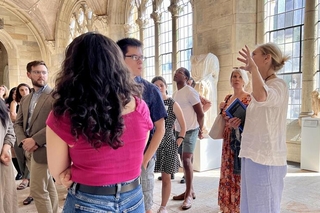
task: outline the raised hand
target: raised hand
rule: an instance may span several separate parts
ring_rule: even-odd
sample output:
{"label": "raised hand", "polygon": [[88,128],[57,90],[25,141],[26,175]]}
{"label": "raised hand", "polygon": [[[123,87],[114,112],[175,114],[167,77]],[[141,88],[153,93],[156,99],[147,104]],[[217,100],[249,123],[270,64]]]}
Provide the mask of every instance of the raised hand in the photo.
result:
{"label": "raised hand", "polygon": [[244,48],[241,49],[243,50],[239,51],[239,54],[243,57],[237,57],[237,60],[244,63],[245,65],[246,66],[242,66],[239,68],[249,71],[251,74],[252,69],[257,69],[257,67],[255,63],[252,58],[250,51],[247,45],[246,44]]}

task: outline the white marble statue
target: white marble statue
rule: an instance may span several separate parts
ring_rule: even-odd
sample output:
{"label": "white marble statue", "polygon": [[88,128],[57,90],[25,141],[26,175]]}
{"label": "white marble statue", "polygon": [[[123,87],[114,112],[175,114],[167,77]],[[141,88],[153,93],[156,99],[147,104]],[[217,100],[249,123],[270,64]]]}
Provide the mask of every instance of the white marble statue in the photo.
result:
{"label": "white marble statue", "polygon": [[318,117],[318,114],[320,110],[320,96],[319,92],[315,90],[315,91],[312,92],[312,105],[313,113],[312,117]]}
{"label": "white marble statue", "polygon": [[217,85],[219,77],[219,61],[217,57],[211,53],[206,54],[196,55],[191,57],[191,74],[194,79],[196,83],[195,89],[199,92],[200,95],[211,101],[212,106],[205,114],[205,118],[204,125],[206,132],[210,129],[214,120],[217,115],[218,110],[217,109]]}

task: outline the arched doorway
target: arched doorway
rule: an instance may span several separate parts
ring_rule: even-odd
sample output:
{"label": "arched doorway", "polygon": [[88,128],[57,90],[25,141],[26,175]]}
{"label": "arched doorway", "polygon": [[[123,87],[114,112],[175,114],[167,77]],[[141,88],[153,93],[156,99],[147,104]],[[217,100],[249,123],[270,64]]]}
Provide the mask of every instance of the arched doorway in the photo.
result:
{"label": "arched doorway", "polygon": [[10,88],[9,81],[9,76],[8,59],[8,53],[5,47],[1,41],[0,43],[0,85],[4,84],[5,85],[9,88]]}

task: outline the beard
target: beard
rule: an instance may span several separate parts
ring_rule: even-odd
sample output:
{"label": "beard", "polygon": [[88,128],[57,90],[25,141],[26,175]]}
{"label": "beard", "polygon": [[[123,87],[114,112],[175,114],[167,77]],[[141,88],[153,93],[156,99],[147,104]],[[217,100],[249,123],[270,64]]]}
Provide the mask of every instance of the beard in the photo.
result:
{"label": "beard", "polygon": [[42,87],[46,85],[48,83],[44,80],[36,80],[32,79],[32,85],[38,87]]}

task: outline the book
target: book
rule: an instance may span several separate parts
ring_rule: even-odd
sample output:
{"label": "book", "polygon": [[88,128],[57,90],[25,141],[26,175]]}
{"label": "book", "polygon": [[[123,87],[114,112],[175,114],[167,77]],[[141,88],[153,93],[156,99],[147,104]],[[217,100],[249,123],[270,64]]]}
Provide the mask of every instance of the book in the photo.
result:
{"label": "book", "polygon": [[241,123],[239,127],[242,133],[245,121],[246,111],[246,105],[244,105],[237,97],[228,107],[225,111],[226,111],[227,116],[229,116],[231,118],[236,117],[240,119],[241,119]]}

